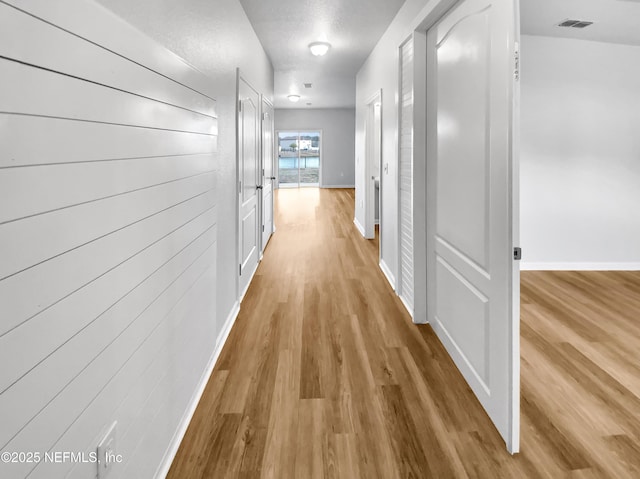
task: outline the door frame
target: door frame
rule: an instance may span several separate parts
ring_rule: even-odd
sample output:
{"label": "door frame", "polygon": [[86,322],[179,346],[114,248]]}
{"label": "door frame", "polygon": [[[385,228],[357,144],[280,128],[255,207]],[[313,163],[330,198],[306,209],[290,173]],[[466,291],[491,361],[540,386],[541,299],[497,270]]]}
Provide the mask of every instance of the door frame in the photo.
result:
{"label": "door frame", "polygon": [[[265,151],[264,136],[265,104],[270,108],[271,112],[275,113],[275,109],[273,104],[265,95],[260,95],[261,99],[260,108],[260,164],[259,173],[262,179],[262,186],[264,187],[264,166]],[[271,167],[272,177],[276,178],[275,180],[271,180],[271,201],[272,225],[271,235],[275,232],[275,228],[274,207],[275,207],[274,196],[277,182],[277,177],[274,170],[275,166],[275,141],[272,142]],[[260,224],[263,225],[264,219],[264,189],[260,189],[260,194],[261,198],[260,205]],[[259,231],[260,241],[260,258],[261,260],[267,244],[263,244],[263,231]],[[271,121],[271,129],[272,139],[275,140],[274,136],[275,120],[274,115]]]}
{"label": "door frame", "polygon": [[[319,168],[318,184],[304,184],[300,182],[300,158],[298,155],[298,188],[303,187],[314,187],[321,188],[323,187],[322,180],[322,162],[323,140],[323,129],[319,128],[314,129],[310,128],[301,129],[295,128],[282,128],[275,130],[274,137],[277,141],[274,141],[274,147],[275,151],[274,156],[274,161],[276,164],[277,176],[277,187],[280,188],[279,163],[279,134],[282,132],[294,132],[298,133],[298,138],[300,137],[300,133],[314,133],[318,132],[320,136],[318,156],[319,156]],[[293,186],[286,186],[283,188],[293,188]]]}
{"label": "door frame", "polygon": [[[414,171],[414,186],[419,174],[424,181],[422,185],[424,194],[416,195],[414,190],[414,211],[422,212],[426,218],[427,207],[426,178],[427,150],[426,146],[427,128],[427,111],[428,107],[426,99],[427,76],[426,53],[426,33],[457,5],[460,0],[435,0],[433,6],[414,30],[415,40],[414,49],[420,44],[425,56],[414,50],[414,93],[425,94],[420,104],[425,106],[417,108],[419,99],[414,96],[414,131],[423,132],[423,135],[414,135],[414,166],[420,164],[421,172]],[[512,289],[510,309],[512,313],[509,335],[511,339],[511,353],[510,374],[511,402],[508,406],[510,422],[506,446],[511,455],[519,452],[520,446],[520,270],[519,261],[512,261],[511,280]],[[519,80],[515,79],[509,92],[509,99],[512,105],[511,131],[509,137],[511,156],[509,176],[511,185],[510,212],[512,219],[511,241],[513,247],[519,246],[519,136],[520,92]],[[420,234],[420,238],[414,238],[414,272],[423,267],[426,272],[427,235]],[[509,46],[514,56],[519,49],[520,39],[520,15],[519,0],[512,0],[514,7],[514,29]],[[427,322],[426,295],[414,294],[414,322]],[[422,278],[416,277],[415,291],[426,291],[426,274]],[[424,253],[424,265],[416,263],[416,251],[420,251],[420,263]],[[421,219],[426,234],[426,221]],[[420,305],[417,298],[422,298]],[[421,230],[416,227],[414,231]]]}
{"label": "door frame", "polygon": [[[382,161],[383,159],[382,149],[383,145],[383,93],[382,89],[378,89],[370,96],[366,102],[366,113],[364,133],[365,151],[365,214],[364,237],[367,239],[375,239],[375,183],[373,173],[373,164],[376,159],[372,158],[376,145],[378,149],[378,169],[380,178],[379,183],[379,262],[382,258],[381,254],[382,248],[383,212],[383,194],[384,174]],[[379,140],[376,142],[375,134],[372,133],[376,127],[375,118],[375,112],[376,104],[379,104]]]}

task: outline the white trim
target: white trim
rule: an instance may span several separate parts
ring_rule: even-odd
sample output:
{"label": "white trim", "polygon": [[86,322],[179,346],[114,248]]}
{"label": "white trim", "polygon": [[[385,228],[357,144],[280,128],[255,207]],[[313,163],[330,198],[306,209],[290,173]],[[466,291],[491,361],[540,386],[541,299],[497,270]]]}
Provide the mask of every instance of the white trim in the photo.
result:
{"label": "white trim", "polygon": [[526,262],[522,261],[520,267],[521,270],[540,271],[622,271],[640,271],[640,262]]}
{"label": "white trim", "polygon": [[421,323],[416,323],[413,310],[409,307],[407,303],[403,297],[402,294],[399,294],[398,296],[402,303],[405,308],[411,317],[414,323],[419,324],[423,324]]}
{"label": "white trim", "polygon": [[380,259],[379,266],[393,290],[395,291],[395,279],[390,269],[383,259]]}
{"label": "white trim", "polygon": [[326,189],[336,188],[337,189],[351,189],[355,188],[355,185],[353,184],[349,185],[322,185],[321,188]]}
{"label": "white trim", "polygon": [[237,301],[233,306],[218,337],[215,348],[205,370],[202,375],[200,381],[180,422],[158,468],[154,476],[157,479],[162,479],[166,477],[173,462],[189,425],[191,421],[209,380],[223,347],[238,316],[240,310],[240,306]]}
{"label": "white trim", "polygon": [[239,298],[238,297],[238,302],[241,303],[249,288],[251,284],[257,270],[260,263],[261,259],[259,259],[250,275],[250,277],[246,285]]}
{"label": "white trim", "polygon": [[365,234],[364,228],[358,220],[357,218],[354,218],[354,221],[353,221],[357,229],[364,238]]}

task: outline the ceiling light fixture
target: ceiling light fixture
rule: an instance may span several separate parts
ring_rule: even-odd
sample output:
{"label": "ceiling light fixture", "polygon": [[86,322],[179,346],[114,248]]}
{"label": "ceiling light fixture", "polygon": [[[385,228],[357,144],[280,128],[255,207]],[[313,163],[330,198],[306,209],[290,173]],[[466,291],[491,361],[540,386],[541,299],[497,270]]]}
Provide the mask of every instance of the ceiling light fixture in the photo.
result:
{"label": "ceiling light fixture", "polygon": [[327,42],[321,41],[317,41],[319,42],[314,42],[309,44],[308,46],[311,52],[314,56],[322,56],[326,54],[330,48],[331,44]]}
{"label": "ceiling light fixture", "polygon": [[300,95],[292,94],[291,94],[287,96],[288,100],[294,103],[298,102],[300,99]]}

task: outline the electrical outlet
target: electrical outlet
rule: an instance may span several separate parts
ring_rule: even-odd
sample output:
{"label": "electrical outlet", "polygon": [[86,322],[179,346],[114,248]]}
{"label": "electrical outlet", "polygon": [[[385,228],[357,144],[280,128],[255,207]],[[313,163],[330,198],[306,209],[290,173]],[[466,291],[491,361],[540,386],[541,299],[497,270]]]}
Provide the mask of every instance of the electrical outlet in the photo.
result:
{"label": "electrical outlet", "polygon": [[117,458],[116,443],[116,430],[117,422],[114,422],[98,445],[97,448],[97,453],[98,463],[97,461],[98,472],[97,479],[106,479],[109,475]]}

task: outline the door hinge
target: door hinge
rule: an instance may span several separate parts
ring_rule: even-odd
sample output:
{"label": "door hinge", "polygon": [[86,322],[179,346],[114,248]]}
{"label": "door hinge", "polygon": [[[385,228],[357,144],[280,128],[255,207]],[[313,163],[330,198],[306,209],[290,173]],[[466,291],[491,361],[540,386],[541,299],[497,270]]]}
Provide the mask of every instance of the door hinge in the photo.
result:
{"label": "door hinge", "polygon": [[265,226],[263,223],[262,228],[262,232],[266,231],[265,230]]}
{"label": "door hinge", "polygon": [[242,266],[240,263],[239,268],[239,274],[241,277],[242,271]]}
{"label": "door hinge", "polygon": [[517,43],[515,44],[514,57],[514,77],[515,81],[519,81],[520,73],[520,61],[519,44]]}
{"label": "door hinge", "polygon": [[241,179],[238,183],[238,192],[240,193],[242,190],[242,183]]}
{"label": "door hinge", "polygon": [[239,100],[238,103],[238,111],[241,112],[242,110],[242,100]]}
{"label": "door hinge", "polygon": [[522,256],[522,249],[519,247],[514,247],[513,254],[513,259],[516,260],[521,260]]}

